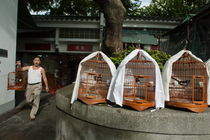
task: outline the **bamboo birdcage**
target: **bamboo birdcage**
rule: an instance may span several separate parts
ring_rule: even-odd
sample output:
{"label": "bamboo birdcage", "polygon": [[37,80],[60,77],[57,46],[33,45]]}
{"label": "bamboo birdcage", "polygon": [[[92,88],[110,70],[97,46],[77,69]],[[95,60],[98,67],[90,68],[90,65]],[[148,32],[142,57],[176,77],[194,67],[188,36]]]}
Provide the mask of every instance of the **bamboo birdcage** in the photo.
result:
{"label": "bamboo birdcage", "polygon": [[151,61],[147,60],[142,54],[141,56],[140,51],[138,54],[125,65],[125,71],[124,84],[123,103],[124,105],[129,106],[134,109],[140,111],[144,110],[155,105],[155,80],[156,82],[155,64]]}
{"label": "bamboo birdcage", "polygon": [[207,100],[207,83],[208,81],[207,76],[208,78],[206,67],[204,63],[195,59],[192,55],[187,52],[185,52],[179,59],[172,64],[172,73],[169,85],[169,91],[170,101],[166,102],[168,104],[167,105],[181,108],[185,108],[190,110],[194,112],[202,112],[208,107]]}
{"label": "bamboo birdcage", "polygon": [[8,75],[8,90],[25,90],[26,88],[26,81],[27,77],[24,72],[19,71],[17,72],[10,72]]}
{"label": "bamboo birdcage", "polygon": [[108,91],[110,83],[112,76],[109,65],[108,64],[103,58],[99,52],[96,56],[82,63],[82,68],[80,74],[80,81],[78,97],[81,101],[87,104],[91,104],[104,103],[106,102],[106,98]]}

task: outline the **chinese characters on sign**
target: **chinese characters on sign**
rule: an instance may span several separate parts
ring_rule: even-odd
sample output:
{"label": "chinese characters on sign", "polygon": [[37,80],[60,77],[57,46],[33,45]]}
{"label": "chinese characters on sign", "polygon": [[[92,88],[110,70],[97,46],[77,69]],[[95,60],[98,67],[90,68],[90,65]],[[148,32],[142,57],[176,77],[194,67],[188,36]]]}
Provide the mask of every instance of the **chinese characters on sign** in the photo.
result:
{"label": "chinese characters on sign", "polygon": [[67,49],[67,51],[92,51],[92,45],[80,45],[72,44],[68,44]]}

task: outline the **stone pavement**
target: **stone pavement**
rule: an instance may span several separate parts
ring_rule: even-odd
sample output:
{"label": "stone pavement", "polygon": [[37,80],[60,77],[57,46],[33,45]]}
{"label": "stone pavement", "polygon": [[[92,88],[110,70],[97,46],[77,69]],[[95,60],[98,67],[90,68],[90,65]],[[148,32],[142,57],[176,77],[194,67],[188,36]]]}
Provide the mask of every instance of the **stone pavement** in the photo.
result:
{"label": "stone pavement", "polygon": [[30,107],[27,105],[22,108],[19,112],[11,116],[7,119],[0,119],[0,140],[55,140],[56,118],[56,117],[55,96],[48,96],[48,97],[41,100],[40,107],[38,114],[35,120],[31,121],[32,120],[29,120]]}

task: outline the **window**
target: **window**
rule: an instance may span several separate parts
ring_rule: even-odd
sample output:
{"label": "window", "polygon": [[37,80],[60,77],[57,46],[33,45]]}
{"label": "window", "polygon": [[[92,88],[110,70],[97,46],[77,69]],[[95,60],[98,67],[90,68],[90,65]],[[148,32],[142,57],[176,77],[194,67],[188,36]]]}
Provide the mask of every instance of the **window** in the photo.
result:
{"label": "window", "polygon": [[8,55],[8,50],[0,49],[0,57],[6,57],[7,59]]}
{"label": "window", "polygon": [[62,28],[60,29],[60,33],[59,37],[62,38],[73,38],[88,39],[98,39],[99,37],[99,29],[77,29],[73,28],[75,29],[71,28]]}

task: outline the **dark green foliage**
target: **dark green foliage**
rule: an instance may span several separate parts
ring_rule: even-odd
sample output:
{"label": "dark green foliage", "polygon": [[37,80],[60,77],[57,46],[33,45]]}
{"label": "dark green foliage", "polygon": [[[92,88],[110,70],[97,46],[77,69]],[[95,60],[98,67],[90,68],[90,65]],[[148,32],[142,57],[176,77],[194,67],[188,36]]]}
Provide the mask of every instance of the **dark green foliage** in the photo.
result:
{"label": "dark green foliage", "polygon": [[99,7],[95,2],[94,0],[26,0],[26,2],[28,5],[29,9],[35,12],[38,12],[43,11],[48,15],[62,15],[81,16],[99,16]]}
{"label": "dark green foliage", "polygon": [[152,0],[151,4],[149,6],[141,8],[141,12],[137,13],[141,16],[149,16],[156,17],[173,18],[177,18],[182,17],[182,18],[189,14],[194,13],[195,13],[209,1],[207,0]]}
{"label": "dark green foliage", "polygon": [[[155,59],[158,64],[160,68],[161,71],[166,61],[171,57],[170,55],[165,53],[165,52],[160,51],[156,50],[158,51],[150,50],[146,50],[151,56],[151,57]],[[120,52],[114,53],[113,53],[112,57],[110,57],[114,64],[118,67],[122,60],[131,52],[137,48],[133,47],[128,47],[128,49],[126,49]]]}
{"label": "dark green foliage", "polygon": [[114,64],[118,67],[121,62],[128,54],[134,50],[135,50],[135,47],[128,47],[128,49],[124,49],[123,51],[119,52],[117,52],[113,53],[111,57],[110,57]]}
{"label": "dark green foliage", "polygon": [[159,66],[161,71],[162,71],[163,68],[165,63],[166,63],[166,61],[172,56],[162,51],[156,50],[158,51],[150,50],[146,50],[152,57],[153,58],[155,59]]}
{"label": "dark green foliage", "polygon": [[[150,5],[148,6],[141,7],[141,4],[143,0],[120,0],[123,4],[127,11],[127,15],[132,16],[140,16],[153,17],[174,18],[182,18],[189,14],[194,13],[195,13],[209,1],[210,0],[152,0]],[[43,11],[46,13],[44,14],[53,15],[62,15],[83,16],[99,16],[100,10],[103,10],[96,4],[95,0],[25,0],[28,5],[28,6],[32,11],[37,12]]]}
{"label": "dark green foliage", "polygon": [[[99,16],[100,7],[96,4],[95,0],[25,0],[28,5],[29,9],[35,12],[45,11],[47,15],[62,15],[81,16]],[[121,0],[121,1],[126,9],[128,15],[135,15],[136,12],[139,12],[140,7],[141,3],[141,0]]]}
{"label": "dark green foliage", "polygon": [[134,16],[138,14],[140,11],[141,13],[141,6],[140,8],[142,1],[143,0],[131,0],[133,1],[129,0],[121,0],[123,4],[127,11],[127,15],[131,15]]}

